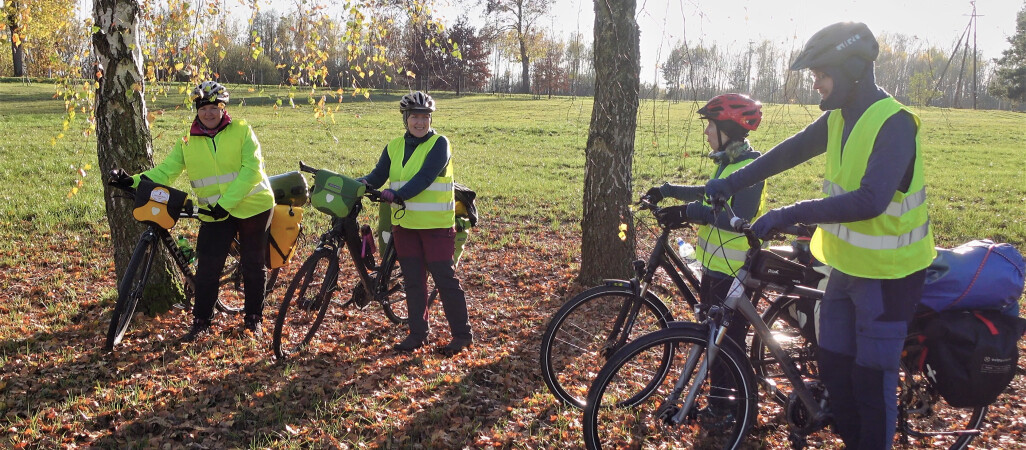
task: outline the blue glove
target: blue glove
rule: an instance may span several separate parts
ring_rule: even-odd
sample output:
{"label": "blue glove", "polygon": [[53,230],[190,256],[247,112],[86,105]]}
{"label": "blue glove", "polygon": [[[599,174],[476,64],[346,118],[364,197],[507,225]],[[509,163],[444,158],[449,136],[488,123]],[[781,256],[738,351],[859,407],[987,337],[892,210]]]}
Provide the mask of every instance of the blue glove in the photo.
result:
{"label": "blue glove", "polygon": [[704,204],[700,201],[694,201],[686,205],[686,216],[693,222],[701,224],[705,224],[710,222],[712,208]]}
{"label": "blue glove", "polygon": [[381,191],[380,195],[380,199],[388,203],[396,203],[402,201],[401,197],[392,189],[386,189]]}
{"label": "blue glove", "polygon": [[794,216],[793,208],[789,206],[771,210],[757,219],[751,228],[757,238],[764,240],[772,236],[775,230],[779,230],[790,225],[794,225],[797,221]]}
{"label": "blue glove", "polygon": [[733,190],[729,182],[725,179],[720,178],[720,179],[715,178],[708,181],[705,186],[705,194],[708,199],[726,201],[734,194]]}
{"label": "blue glove", "polygon": [[216,204],[211,207],[206,207],[198,209],[198,213],[204,215],[208,216],[216,220],[220,220],[225,218],[229,216],[228,211],[224,209],[220,204]]}

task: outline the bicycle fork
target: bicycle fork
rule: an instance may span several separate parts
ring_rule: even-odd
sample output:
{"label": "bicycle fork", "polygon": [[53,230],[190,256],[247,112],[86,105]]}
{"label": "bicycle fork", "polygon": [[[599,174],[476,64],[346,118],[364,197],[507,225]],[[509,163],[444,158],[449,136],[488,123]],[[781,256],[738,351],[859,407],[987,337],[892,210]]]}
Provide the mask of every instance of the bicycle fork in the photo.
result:
{"label": "bicycle fork", "polygon": [[626,344],[630,332],[643,304],[643,297],[647,295],[650,284],[649,278],[645,277],[645,263],[639,260],[634,262],[635,277],[630,280],[630,290],[632,294],[631,298],[625,302],[613,324],[610,334],[599,352],[600,357],[606,360]]}

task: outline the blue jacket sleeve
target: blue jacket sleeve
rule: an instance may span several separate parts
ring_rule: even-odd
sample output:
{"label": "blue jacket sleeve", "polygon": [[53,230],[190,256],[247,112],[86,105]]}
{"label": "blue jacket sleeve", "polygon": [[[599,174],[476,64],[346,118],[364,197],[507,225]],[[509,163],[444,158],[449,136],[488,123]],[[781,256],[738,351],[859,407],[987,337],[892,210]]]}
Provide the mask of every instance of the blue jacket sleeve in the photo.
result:
{"label": "blue jacket sleeve", "polygon": [[733,192],[738,192],[772,176],[780,173],[825,152],[827,141],[827,114],[825,113],[804,129],[774,147],[744,167],[736,171],[726,178]]}
{"label": "blue jacket sleeve", "polygon": [[449,162],[451,154],[447,139],[443,136],[439,136],[434,145],[426,157],[420,171],[416,174],[396,192],[401,199],[409,199],[419,194],[429,186],[438,177]]}
{"label": "blue jacket sleeve", "polygon": [[388,153],[388,147],[386,145],[374,169],[368,174],[359,178],[367,181],[370,187],[376,189],[380,189],[384,183],[388,180],[391,162]]}

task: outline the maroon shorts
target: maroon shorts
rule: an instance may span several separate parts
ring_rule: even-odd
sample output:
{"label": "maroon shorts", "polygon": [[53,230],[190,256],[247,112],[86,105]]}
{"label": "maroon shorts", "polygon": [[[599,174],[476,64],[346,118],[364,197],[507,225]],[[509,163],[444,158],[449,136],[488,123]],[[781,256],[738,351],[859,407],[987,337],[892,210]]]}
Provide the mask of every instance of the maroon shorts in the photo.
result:
{"label": "maroon shorts", "polygon": [[392,230],[395,241],[396,251],[399,258],[417,258],[422,259],[427,263],[453,260],[455,244],[455,228],[439,229],[409,229],[394,225]]}

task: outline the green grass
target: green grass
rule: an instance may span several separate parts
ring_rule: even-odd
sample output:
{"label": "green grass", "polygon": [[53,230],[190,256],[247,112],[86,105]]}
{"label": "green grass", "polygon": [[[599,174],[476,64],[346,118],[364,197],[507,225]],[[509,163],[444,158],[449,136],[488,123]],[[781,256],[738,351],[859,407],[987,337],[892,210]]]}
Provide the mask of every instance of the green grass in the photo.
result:
{"label": "green grass", "polygon": [[[592,103],[590,98],[539,99],[477,95],[458,97],[440,93],[433,126],[451,139],[455,154],[457,179],[478,191],[484,220],[496,217],[532,222],[553,230],[579,227],[583,181],[584,155]],[[76,234],[103,233],[106,229],[94,140],[79,133],[82,113],[54,145],[52,139],[62,132],[62,103],[53,98],[54,87],[46,84],[0,83],[5,102],[0,107],[0,186],[0,233],[4,250],[14,250],[20,232],[47,230]],[[1018,213],[1026,195],[1019,173],[1026,162],[1021,133],[1026,117],[1018,113],[927,108],[916,110],[923,119],[922,143],[926,160],[931,216],[939,243],[951,245],[982,236],[1019,245],[1026,243],[1026,231]],[[287,94],[282,88],[234,88],[231,115],[252,123],[261,142],[268,173],[274,174],[297,169],[298,160],[358,177],[370,171],[387,141],[403,132],[396,106],[397,94],[376,93],[370,99],[343,97],[333,118],[316,121],[304,90],[295,91],[297,108],[273,108],[273,100]],[[712,167],[694,103],[641,102],[634,165],[636,194],[663,182],[702,184]],[[761,128],[751,134],[754,147],[763,151],[807,125],[821,113],[815,106],[767,105]],[[177,94],[151,97],[148,108],[162,113],[152,127],[155,161],[163,157],[188,126],[193,116]],[[770,206],[779,206],[819,195],[823,162],[819,157],[769,180]],[[84,182],[77,195],[68,195],[78,179]],[[76,170],[91,165],[84,179]],[[176,184],[187,190],[184,176]]]}

